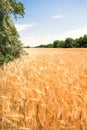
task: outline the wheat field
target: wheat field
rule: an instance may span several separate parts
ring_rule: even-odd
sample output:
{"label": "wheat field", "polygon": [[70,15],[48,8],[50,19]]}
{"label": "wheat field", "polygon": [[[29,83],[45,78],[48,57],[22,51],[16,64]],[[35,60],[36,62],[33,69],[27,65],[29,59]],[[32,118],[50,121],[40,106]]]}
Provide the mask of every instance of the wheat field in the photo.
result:
{"label": "wheat field", "polygon": [[29,48],[31,49],[26,49],[28,55],[22,56],[21,58],[9,63],[8,64],[3,66],[4,67],[0,69],[0,130],[87,130],[87,49],[41,49]]}

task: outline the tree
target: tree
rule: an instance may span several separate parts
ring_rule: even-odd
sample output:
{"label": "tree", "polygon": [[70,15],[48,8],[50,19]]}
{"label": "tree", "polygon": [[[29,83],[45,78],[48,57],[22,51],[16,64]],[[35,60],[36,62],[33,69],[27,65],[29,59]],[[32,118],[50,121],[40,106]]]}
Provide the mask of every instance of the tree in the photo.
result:
{"label": "tree", "polygon": [[84,37],[80,37],[79,39],[76,39],[77,43],[76,46],[80,48],[84,48],[87,47],[87,35],[84,35]]}
{"label": "tree", "polygon": [[46,48],[53,48],[53,44],[49,43],[51,44],[45,45]]}
{"label": "tree", "polygon": [[6,62],[13,60],[16,58],[20,57],[20,56],[23,51],[23,47],[21,42],[19,38],[19,36],[17,32],[13,22],[12,21],[11,16],[14,16],[17,20],[17,17],[23,17],[24,15],[24,5],[20,2],[17,3],[16,0],[0,0],[0,65],[1,65]]}
{"label": "tree", "polygon": [[53,44],[53,47],[56,48],[61,48],[63,45],[63,41],[55,40]]}
{"label": "tree", "polygon": [[64,42],[63,47],[66,48],[73,48],[74,46],[74,40],[71,38],[67,38]]}
{"label": "tree", "polygon": [[56,48],[58,47],[58,44],[59,40],[55,40],[53,44],[53,47]]}
{"label": "tree", "polygon": [[60,40],[62,41],[58,40],[56,40],[52,43],[50,44],[37,46],[38,49],[39,47],[42,48],[87,48],[87,35],[84,35],[84,36],[77,39],[67,38],[66,37],[65,41]]}

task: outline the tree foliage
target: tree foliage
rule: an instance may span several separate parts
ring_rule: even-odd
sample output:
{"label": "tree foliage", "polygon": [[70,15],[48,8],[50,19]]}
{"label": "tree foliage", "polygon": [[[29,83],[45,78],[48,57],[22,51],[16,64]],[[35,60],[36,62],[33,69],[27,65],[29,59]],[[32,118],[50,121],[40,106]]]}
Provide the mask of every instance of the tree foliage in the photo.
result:
{"label": "tree foliage", "polygon": [[17,20],[17,17],[21,16],[22,18],[24,15],[24,5],[20,2],[17,3],[16,0],[0,0],[0,65],[1,65],[6,62],[10,61],[18,57],[20,57],[21,53],[22,53],[23,49],[20,39],[15,27],[13,22],[12,21],[11,16],[13,15]]}
{"label": "tree foliage", "polygon": [[[84,36],[77,39],[70,38],[66,38],[65,41],[56,40],[52,43],[54,44],[43,45],[37,46],[41,48],[43,47],[44,48],[87,48],[87,35],[84,35]],[[50,46],[49,47],[49,45],[50,45]]]}
{"label": "tree foliage", "polygon": [[56,48],[61,48],[63,44],[63,41],[55,40],[53,44],[53,47]]}
{"label": "tree foliage", "polygon": [[53,44],[46,44],[48,45],[44,45],[36,46],[36,48],[53,48]]}

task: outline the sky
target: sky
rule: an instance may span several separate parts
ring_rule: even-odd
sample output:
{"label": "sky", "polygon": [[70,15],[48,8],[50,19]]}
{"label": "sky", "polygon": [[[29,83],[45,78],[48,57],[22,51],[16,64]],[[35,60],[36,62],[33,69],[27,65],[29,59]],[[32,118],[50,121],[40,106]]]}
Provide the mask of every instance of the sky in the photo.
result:
{"label": "sky", "polygon": [[73,38],[73,39],[81,37],[79,36],[84,36],[84,34],[87,34],[87,0],[17,0],[19,3],[19,1],[23,3],[25,7],[25,15],[23,19],[19,19],[14,21],[15,25],[20,36],[22,42],[24,46],[30,46],[32,47],[37,46],[42,44],[46,44],[53,43],[53,41],[58,40],[64,40],[69,37]]}

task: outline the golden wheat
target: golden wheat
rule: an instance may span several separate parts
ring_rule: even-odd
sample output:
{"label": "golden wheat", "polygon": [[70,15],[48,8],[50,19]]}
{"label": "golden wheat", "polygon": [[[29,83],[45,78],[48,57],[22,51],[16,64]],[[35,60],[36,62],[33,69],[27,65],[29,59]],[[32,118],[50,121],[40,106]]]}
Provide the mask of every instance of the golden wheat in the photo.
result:
{"label": "golden wheat", "polygon": [[87,130],[87,49],[26,49],[26,50],[29,54],[21,58],[9,63],[2,68],[0,70],[0,130]]}

